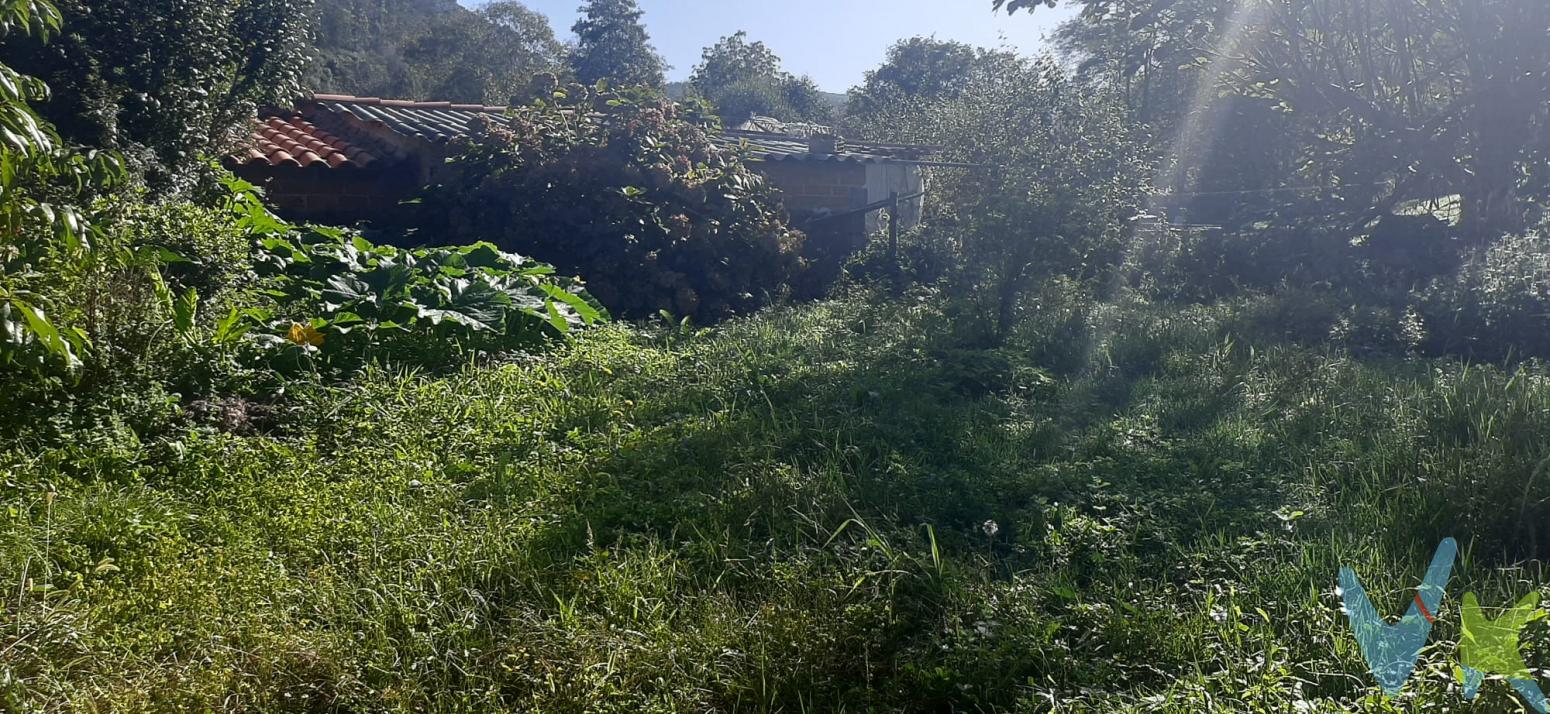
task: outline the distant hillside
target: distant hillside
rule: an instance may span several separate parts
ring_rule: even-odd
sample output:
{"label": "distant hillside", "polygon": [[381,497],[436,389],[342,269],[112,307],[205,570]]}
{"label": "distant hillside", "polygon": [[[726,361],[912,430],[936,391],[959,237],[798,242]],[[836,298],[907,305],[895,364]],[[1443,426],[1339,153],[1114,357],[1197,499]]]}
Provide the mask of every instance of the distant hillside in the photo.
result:
{"label": "distant hillside", "polygon": [[414,96],[411,69],[403,55],[405,44],[423,34],[427,27],[440,24],[450,15],[473,15],[454,0],[319,0],[316,6],[317,18],[316,57],[304,80],[306,87],[315,91],[422,99]]}
{"label": "distant hillside", "polygon": [[462,7],[456,0],[318,0],[315,58],[304,79],[304,87],[314,91],[425,100],[502,103],[526,86],[532,72],[553,69],[562,59],[564,50],[543,17],[512,1],[483,6],[502,10],[493,23],[486,15]]}

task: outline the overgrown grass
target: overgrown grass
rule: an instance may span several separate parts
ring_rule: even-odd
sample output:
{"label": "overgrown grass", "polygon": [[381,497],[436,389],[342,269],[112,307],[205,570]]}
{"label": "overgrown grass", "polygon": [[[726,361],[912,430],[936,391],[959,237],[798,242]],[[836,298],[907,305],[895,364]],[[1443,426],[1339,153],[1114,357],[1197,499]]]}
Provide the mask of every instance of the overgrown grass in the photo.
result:
{"label": "overgrown grass", "polygon": [[[350,386],[288,394],[251,425],[241,404],[204,419],[187,407],[153,430],[104,419],[0,450],[0,703],[11,710],[454,711],[1401,711],[1463,707],[1452,673],[1459,596],[1468,589],[1501,606],[1548,581],[1536,566],[1550,545],[1548,450],[1536,437],[1550,432],[1550,372],[1425,361],[1370,362],[1259,337],[1243,304],[1185,310],[1135,304],[1094,310],[1073,299],[1049,298],[1005,347],[971,350],[932,300],[876,301],[862,297],[770,312],[705,333],[609,327],[554,355],[437,378],[378,371]],[[1458,536],[1464,552],[1421,670],[1399,701],[1385,702],[1371,683],[1333,592],[1339,565],[1357,567],[1383,610],[1398,613],[1440,537]],[[1494,712],[1517,706],[1505,684],[1488,684],[1475,708]],[[1550,661],[1550,628],[1535,624],[1527,637],[1530,663]]]}

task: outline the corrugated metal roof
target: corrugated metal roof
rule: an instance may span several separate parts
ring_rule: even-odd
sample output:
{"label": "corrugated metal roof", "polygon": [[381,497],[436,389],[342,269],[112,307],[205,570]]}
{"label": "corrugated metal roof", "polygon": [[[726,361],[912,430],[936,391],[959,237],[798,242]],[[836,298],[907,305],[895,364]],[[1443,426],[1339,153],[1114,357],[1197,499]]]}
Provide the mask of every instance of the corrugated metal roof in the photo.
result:
{"label": "corrugated metal roof", "polygon": [[926,147],[897,147],[890,150],[867,144],[841,142],[834,152],[814,152],[807,138],[761,132],[737,131],[726,131],[712,138],[717,143],[728,148],[746,144],[753,159],[771,161],[826,161],[846,163],[884,163],[912,160],[928,152]]}
{"label": "corrugated metal roof", "polygon": [[453,104],[449,102],[420,102],[353,97],[345,95],[315,95],[300,107],[303,113],[314,114],[319,109],[342,116],[349,115],[363,122],[381,125],[401,135],[439,144],[445,143],[456,137],[468,135],[481,116],[497,116],[505,113],[505,107],[468,104]]}
{"label": "corrugated metal roof", "polygon": [[[315,124],[332,124],[351,118],[369,125],[381,127],[401,136],[439,145],[470,134],[481,118],[502,115],[506,107],[444,102],[421,102],[341,95],[317,94],[299,104],[298,111]],[[729,130],[713,135],[712,140],[724,148],[746,148],[751,159],[770,161],[823,161],[849,163],[882,163],[917,160],[931,152],[930,147],[842,142],[831,152],[814,152],[806,137],[762,131]],[[271,112],[260,121],[268,121],[281,115]],[[250,152],[236,158],[243,161],[254,152]]]}
{"label": "corrugated metal roof", "polygon": [[747,120],[729,129],[736,131],[776,134],[794,137],[807,137],[817,135],[834,135],[838,133],[830,126],[807,122],[784,122],[775,118],[756,114],[751,116]]}

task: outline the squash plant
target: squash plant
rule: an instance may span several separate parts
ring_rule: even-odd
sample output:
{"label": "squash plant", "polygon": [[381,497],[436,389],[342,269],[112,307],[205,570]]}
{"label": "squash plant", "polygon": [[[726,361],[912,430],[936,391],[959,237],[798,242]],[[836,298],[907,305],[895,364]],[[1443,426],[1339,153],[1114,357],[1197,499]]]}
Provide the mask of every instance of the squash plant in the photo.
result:
{"label": "squash plant", "polygon": [[453,365],[472,352],[501,352],[532,348],[609,318],[584,290],[579,280],[556,275],[553,267],[481,242],[463,246],[408,249],[376,244],[352,230],[319,226],[293,226],[267,213],[250,187],[233,180],[236,206],[256,241],[254,266],[273,305],[234,313],[218,324],[218,339],[231,339],[247,334],[292,359],[340,368],[354,368],[371,359],[435,366]]}

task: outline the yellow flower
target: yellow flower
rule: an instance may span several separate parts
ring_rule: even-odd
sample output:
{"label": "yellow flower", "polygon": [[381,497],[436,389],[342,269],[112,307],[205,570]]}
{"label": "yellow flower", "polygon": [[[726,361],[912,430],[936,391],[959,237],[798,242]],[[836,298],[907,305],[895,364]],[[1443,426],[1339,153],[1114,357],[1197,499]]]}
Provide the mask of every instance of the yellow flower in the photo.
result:
{"label": "yellow flower", "polygon": [[304,345],[321,346],[324,341],[324,334],[312,326],[294,322],[286,335],[286,339],[298,345]]}

